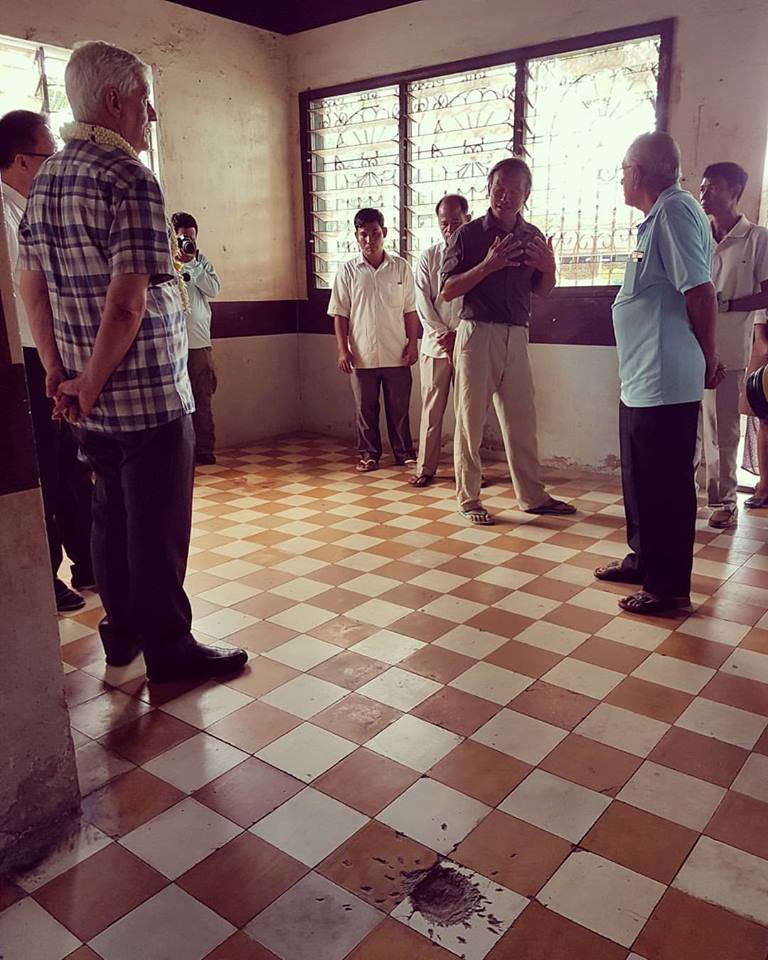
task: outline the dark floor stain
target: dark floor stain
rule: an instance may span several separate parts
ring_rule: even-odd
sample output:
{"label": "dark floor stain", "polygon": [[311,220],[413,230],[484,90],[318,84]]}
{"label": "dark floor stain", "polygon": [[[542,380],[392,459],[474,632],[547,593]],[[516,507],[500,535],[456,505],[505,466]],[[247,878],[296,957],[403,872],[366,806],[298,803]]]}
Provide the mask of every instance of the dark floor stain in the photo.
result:
{"label": "dark floor stain", "polygon": [[484,905],[487,901],[476,884],[451,867],[438,863],[427,871],[414,871],[412,877],[415,882],[410,891],[410,901],[414,911],[419,911],[427,922],[443,927],[461,924],[468,928],[471,919],[485,914]]}

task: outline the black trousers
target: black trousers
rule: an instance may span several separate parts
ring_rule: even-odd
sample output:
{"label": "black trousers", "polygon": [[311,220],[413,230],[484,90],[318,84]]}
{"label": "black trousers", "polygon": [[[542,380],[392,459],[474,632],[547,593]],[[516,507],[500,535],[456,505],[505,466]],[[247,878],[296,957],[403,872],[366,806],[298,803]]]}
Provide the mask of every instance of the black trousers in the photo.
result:
{"label": "black trousers", "polygon": [[356,406],[356,424],[358,449],[361,457],[378,461],[382,454],[382,444],[379,425],[380,411],[380,393],[383,392],[385,413],[388,434],[394,457],[397,462],[415,458],[409,418],[409,410],[412,379],[410,366],[355,369],[351,375],[351,384]]}
{"label": "black trousers", "polygon": [[191,644],[191,606],[183,587],[190,541],[194,460],[194,432],[190,414],[158,427],[140,431],[109,434],[78,428],[78,441],[95,474],[92,548],[95,577],[106,615],[99,628],[108,656],[121,654],[138,646],[143,649],[148,666],[166,662]]}
{"label": "black trousers", "polygon": [[694,459],[700,404],[696,402],[634,409],[620,404],[620,444],[622,479],[628,543],[631,551],[622,565],[642,577],[644,589],[663,598],[688,596],[690,589],[697,506],[694,479]]}
{"label": "black trousers", "polygon": [[48,544],[53,576],[55,581],[63,558],[62,544],[72,562],[72,578],[75,583],[90,583],[93,578],[91,559],[91,505],[93,486],[89,467],[79,459],[77,447],[72,429],[66,422],[51,419],[52,402],[46,395],[46,373],[36,349],[24,347],[23,354],[42,495]]}

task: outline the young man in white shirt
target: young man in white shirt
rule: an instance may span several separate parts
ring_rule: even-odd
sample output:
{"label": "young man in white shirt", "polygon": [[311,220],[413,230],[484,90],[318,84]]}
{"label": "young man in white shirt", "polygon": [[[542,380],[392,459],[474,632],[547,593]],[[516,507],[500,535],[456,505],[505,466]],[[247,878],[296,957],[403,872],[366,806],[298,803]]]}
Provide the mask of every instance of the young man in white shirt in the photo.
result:
{"label": "young man in white shirt", "polygon": [[726,373],[716,389],[705,391],[703,402],[703,445],[706,468],[706,485],[709,505],[714,508],[709,520],[709,526],[719,529],[735,526],[737,519],[737,452],[740,436],[739,394],[751,348],[754,323],[764,321],[764,309],[768,304],[768,230],[751,223],[737,209],[748,178],[746,171],[734,162],[710,164],[704,172],[700,190],[701,203],[710,220],[716,245],[713,256],[712,275],[718,298],[718,312],[716,328],[716,348]]}
{"label": "young man in white shirt", "polygon": [[418,361],[418,321],[413,273],[404,259],[383,249],[387,232],[381,212],[372,208],[363,208],[354,217],[355,238],[362,252],[339,267],[327,312],[333,317],[338,350],[337,366],[350,377],[355,403],[359,460],[356,470],[367,473],[378,468],[382,447],[379,425],[380,393],[383,392],[388,433],[396,464],[416,465],[409,420],[409,408],[412,379],[410,367]]}
{"label": "young man in white shirt", "polygon": [[195,403],[193,418],[195,437],[195,459],[198,464],[210,465],[215,464],[215,428],[212,410],[212,397],[217,387],[211,339],[211,311],[209,300],[218,296],[222,285],[212,263],[202,254],[197,246],[198,225],[194,217],[188,213],[178,212],[172,215],[172,222],[179,245],[182,274],[186,287],[190,308],[186,318],[189,345],[188,370]]}
{"label": "young man in white shirt", "polygon": [[453,194],[442,198],[435,208],[442,240],[429,247],[421,256],[416,271],[416,302],[423,329],[420,366],[422,397],[422,408],[417,469],[410,482],[414,487],[424,487],[432,483],[438,467],[442,438],[442,426],[453,377],[453,348],[460,319],[461,297],[446,303],[440,292],[440,275],[444,251],[450,238],[457,229],[471,219],[467,200],[464,196]]}

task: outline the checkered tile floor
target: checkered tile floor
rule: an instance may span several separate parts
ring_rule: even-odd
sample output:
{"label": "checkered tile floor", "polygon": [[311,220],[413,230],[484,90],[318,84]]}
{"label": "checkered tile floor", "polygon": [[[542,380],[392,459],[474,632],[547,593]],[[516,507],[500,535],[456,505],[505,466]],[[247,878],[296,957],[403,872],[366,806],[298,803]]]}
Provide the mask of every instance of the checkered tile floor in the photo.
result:
{"label": "checkered tile floor", "polygon": [[[593,582],[591,569],[624,553],[620,493],[613,478],[559,475],[550,489],[579,507],[576,518],[542,519],[519,513],[500,466],[492,466],[485,504],[504,521],[491,528],[469,528],[457,515],[449,481],[416,492],[394,468],[359,477],[348,449],[328,438],[294,437],[228,453],[198,473],[189,579],[199,637],[246,646],[253,656],[246,674],[228,683],[148,691],[140,664],[106,674],[95,626],[101,613],[94,596],[85,611],[61,620],[62,654],[84,800],[81,830],[38,868],[0,884],[0,952],[5,960],[392,960],[482,960],[766,960],[768,939],[768,515],[742,513],[737,530],[718,534],[699,521],[694,583],[696,615],[646,621],[617,613],[618,588]],[[459,921],[444,895],[455,888],[469,905]]]}

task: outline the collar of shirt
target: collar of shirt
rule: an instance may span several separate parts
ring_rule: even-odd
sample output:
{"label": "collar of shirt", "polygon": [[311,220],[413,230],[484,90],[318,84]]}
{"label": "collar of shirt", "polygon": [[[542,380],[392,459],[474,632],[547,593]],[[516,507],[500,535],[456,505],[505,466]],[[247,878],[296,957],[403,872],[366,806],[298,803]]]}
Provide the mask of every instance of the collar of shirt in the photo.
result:
{"label": "collar of shirt", "polygon": [[33,349],[35,345],[29,324],[25,307],[19,291],[19,247],[18,232],[20,223],[23,217],[26,205],[26,198],[6,183],[2,183],[2,192],[6,214],[6,231],[12,276],[15,293],[16,311],[22,346]]}
{"label": "collar of shirt", "polygon": [[2,182],[2,192],[5,202],[16,207],[23,213],[26,205],[26,199],[17,191],[5,182]]}
{"label": "collar of shirt", "polygon": [[514,236],[525,235],[531,232],[530,226],[520,213],[518,213],[516,222],[512,230],[506,230],[494,215],[491,208],[489,208],[482,220],[484,232],[491,232],[503,235],[511,234]]}
{"label": "collar of shirt", "polygon": [[729,240],[742,239],[749,234],[752,225],[745,215],[741,214],[739,218],[731,229],[721,240],[717,242],[717,247]]}
{"label": "collar of shirt", "polygon": [[388,262],[392,262],[392,258],[385,248],[383,252],[384,256],[382,261],[379,265],[379,267],[374,267],[365,257],[361,251],[355,261],[357,266],[366,266],[375,272]]}
{"label": "collar of shirt", "polygon": [[647,215],[638,225],[638,230],[644,227],[655,219],[663,205],[664,201],[674,194],[684,192],[678,182],[667,188],[660,193]]}

